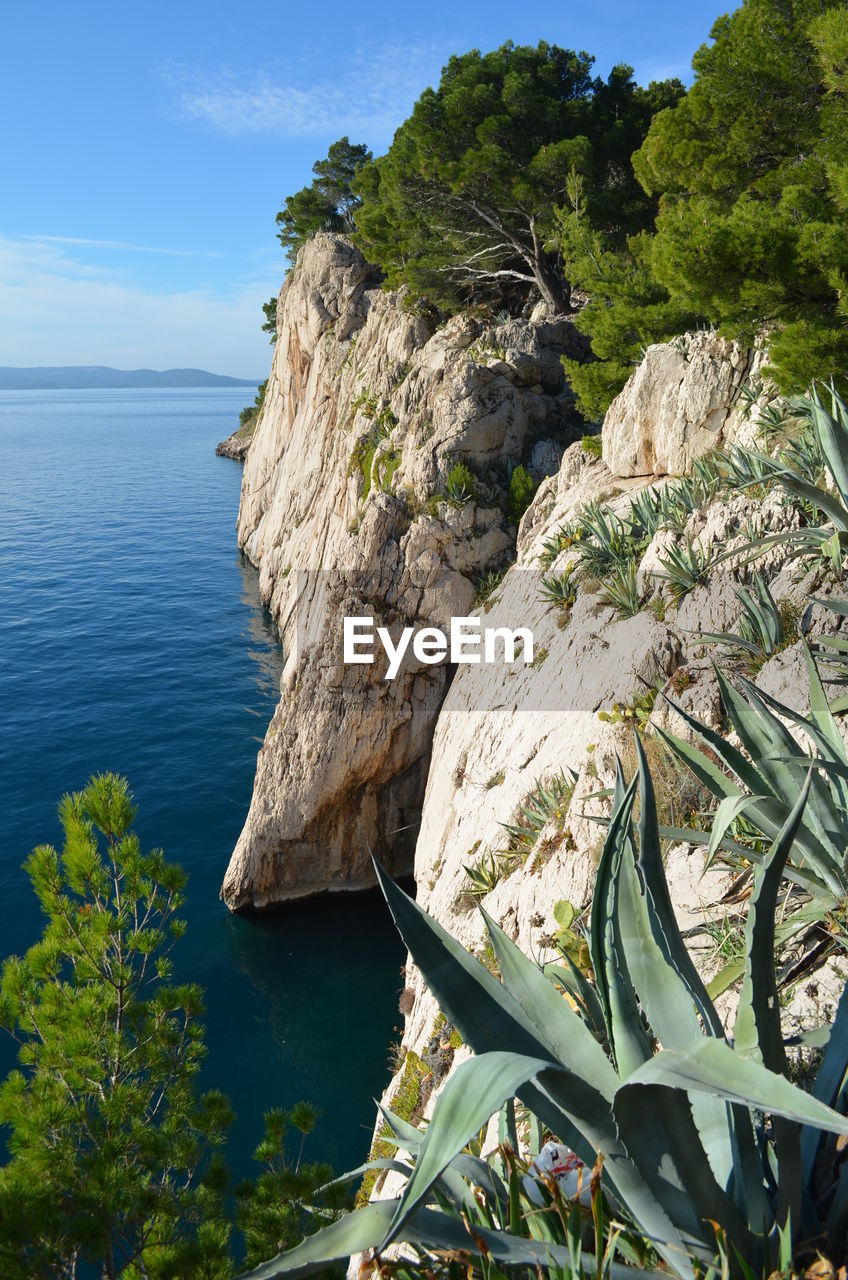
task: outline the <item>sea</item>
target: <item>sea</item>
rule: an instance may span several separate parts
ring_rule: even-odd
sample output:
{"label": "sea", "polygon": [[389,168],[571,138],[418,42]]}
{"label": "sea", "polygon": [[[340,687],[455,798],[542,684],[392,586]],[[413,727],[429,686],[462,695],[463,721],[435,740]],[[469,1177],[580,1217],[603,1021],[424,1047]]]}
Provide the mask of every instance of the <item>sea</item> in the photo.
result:
{"label": "sea", "polygon": [[[273,622],[259,600],[258,575],[237,549],[235,532],[241,465],[214,455],[215,444],[237,427],[239,410],[253,398],[250,388],[0,392],[0,957],[21,953],[38,939],[44,922],[22,864],[34,845],[60,841],[57,805],[63,793],[80,789],[94,772],[110,770],[127,776],[139,810],[135,826],[145,847],[160,847],[189,873],[186,909],[187,933],[173,953],[177,979],[199,982],[206,991],[206,1045],[203,1085],[227,1092],[237,1113],[228,1152],[236,1178],[260,1172],[251,1155],[261,1137],[263,1111],[307,1099],[322,1113],[304,1155],[345,1170],[365,1161],[378,1098],[389,1077],[388,1051],[401,1021],[397,1006],[404,952],[379,894],[330,895],[251,917],[232,917],[217,894],[250,802],[256,755],[278,696],[281,652]],[[14,1047],[0,1031],[0,1079],[15,1065]]]}

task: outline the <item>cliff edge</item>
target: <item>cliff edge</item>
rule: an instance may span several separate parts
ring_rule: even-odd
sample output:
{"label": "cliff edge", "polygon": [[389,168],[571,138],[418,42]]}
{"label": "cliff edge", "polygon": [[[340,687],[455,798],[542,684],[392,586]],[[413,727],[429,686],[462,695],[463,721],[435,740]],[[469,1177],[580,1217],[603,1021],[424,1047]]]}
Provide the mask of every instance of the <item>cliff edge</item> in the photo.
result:
{"label": "cliff edge", "polygon": [[276,619],[286,656],[279,704],[261,748],[250,811],[224,879],[222,896],[231,909],[257,907],[325,890],[358,888],[372,883],[371,850],[397,875],[411,872],[434,728],[452,674],[447,667],[407,663],[395,680],[384,680],[385,667],[345,666],[340,662],[342,615],[372,615],[396,636],[404,625],[447,625],[450,616],[470,613],[487,575],[500,574],[514,557],[517,529],[507,501],[513,468],[523,462],[538,481],[557,469],[565,445],[579,434],[559,357],[583,351],[583,341],[568,319],[550,320],[542,307],[522,320],[459,315],[437,330],[404,307],[402,294],[384,292],[360,253],[340,236],[319,234],[305,246],[280,292],[273,367],[244,471],[238,522],[238,543],[260,571],[260,591]]}

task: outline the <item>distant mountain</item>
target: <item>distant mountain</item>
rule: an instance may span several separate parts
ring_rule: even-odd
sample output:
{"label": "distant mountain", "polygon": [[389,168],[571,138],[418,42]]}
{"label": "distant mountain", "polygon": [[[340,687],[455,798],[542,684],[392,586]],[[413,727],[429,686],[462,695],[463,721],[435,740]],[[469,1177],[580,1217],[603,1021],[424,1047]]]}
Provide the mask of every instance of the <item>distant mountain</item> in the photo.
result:
{"label": "distant mountain", "polygon": [[248,380],[213,374],[199,369],[174,369],[158,371],[148,369],[120,370],[103,366],[36,367],[20,368],[0,366],[0,390],[131,388],[152,388],[257,387],[262,379]]}

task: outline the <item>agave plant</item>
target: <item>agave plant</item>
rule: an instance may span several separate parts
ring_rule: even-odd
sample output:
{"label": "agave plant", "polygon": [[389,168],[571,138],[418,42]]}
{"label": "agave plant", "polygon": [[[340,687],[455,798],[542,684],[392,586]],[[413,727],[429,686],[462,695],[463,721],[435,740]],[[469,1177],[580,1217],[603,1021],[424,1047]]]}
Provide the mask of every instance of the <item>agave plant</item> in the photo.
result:
{"label": "agave plant", "polygon": [[678,606],[688,592],[698,585],[707,581],[710,567],[714,556],[712,545],[704,547],[688,536],[684,545],[673,544],[667,548],[666,555],[659,558],[664,571],[664,575],[675,602]]}
{"label": "agave plant", "polygon": [[575,548],[579,556],[581,565],[588,573],[602,578],[630,558],[634,557],[640,548],[633,538],[628,524],[612,511],[606,510],[596,502],[591,502],[586,505],[578,519],[577,523],[581,539]]}
{"label": "agave plant", "polygon": [[563,526],[543,541],[539,559],[544,568],[549,568],[561,553],[569,547],[573,540],[573,532],[564,527]]}
{"label": "agave plant", "polygon": [[787,642],[783,616],[766,583],[760,574],[755,573],[752,580],[753,594],[741,587],[734,586],[733,591],[742,606],[742,613],[739,620],[739,633],[702,633],[699,639],[709,643],[719,643],[732,648],[741,649],[759,662],[766,660],[783,648]]}
{"label": "agave plant", "polygon": [[717,456],[712,453],[693,460],[693,473],[692,480],[697,492],[700,506],[704,506],[710,503],[722,488],[725,480],[725,473]]}
{"label": "agave plant", "polygon": [[576,776],[569,770],[559,772],[547,782],[537,781],[533,790],[519,808],[518,822],[501,824],[510,836],[510,851],[529,855],[541,831],[553,816],[564,816],[574,791]]}
{"label": "agave plant", "polygon": [[[703,743],[706,751],[658,726],[656,732],[719,801],[708,844],[710,856],[721,848],[733,856],[759,864],[765,855],[756,848],[733,841],[728,833],[741,816],[767,840],[775,840],[806,787],[810,792],[810,803],[803,808],[794,842],[787,856],[786,877],[809,895],[812,901],[805,917],[816,920],[844,901],[848,892],[848,754],[830,708],[813,657],[805,646],[810,682],[811,716],[805,717],[740,677],[736,687],[716,668],[723,703],[742,749],[671,701],[676,711]],[[819,753],[814,763],[785,726],[787,721],[802,729]],[[692,833],[670,833],[692,840],[698,838]],[[812,763],[817,766],[808,781],[808,774]]]}
{"label": "agave plant", "polygon": [[[789,1082],[774,969],[774,923],[778,888],[811,794],[812,774],[755,874],[746,927],[745,975],[731,1043],[677,929],[665,878],[653,787],[638,740],[639,775],[626,787],[619,769],[611,818],[593,895],[589,937],[594,983],[571,964],[541,969],[525,957],[492,920],[484,917],[503,981],[498,981],[378,869],[379,880],[404,941],[444,1013],[476,1053],[443,1086],[424,1136],[386,1115],[399,1147],[410,1156],[392,1163],[406,1179],[399,1198],[370,1204],[249,1274],[255,1280],[304,1275],[355,1252],[402,1243],[424,1254],[453,1256],[466,1273],[488,1275],[492,1264],[516,1266],[527,1279],[547,1269],[569,1277],[595,1270],[595,1260],[559,1243],[543,1211],[522,1221],[518,1212],[508,1216],[509,1190],[496,1184],[492,1168],[464,1150],[490,1117],[516,1094],[536,1119],[576,1153],[627,1219],[680,1280],[692,1280],[722,1254],[725,1274],[749,1279],[789,1265],[797,1245],[807,1239],[844,1252],[848,1179],[835,1173],[835,1142],[831,1134],[848,1135],[848,1121],[841,1110],[848,1057],[848,996],[843,993],[811,1094]],[[501,1199],[501,1230],[480,1229],[474,1200],[494,1206]],[[606,1273],[617,1280],[633,1272],[610,1261]],[[640,807],[637,838],[632,819],[638,785]]]}
{"label": "agave plant", "polygon": [[717,457],[724,470],[724,485],[730,490],[746,489],[763,484],[774,476],[774,460],[768,455],[734,445],[728,451],[720,453]]}
{"label": "agave plant", "polygon": [[[815,387],[803,403],[803,412],[809,424],[809,438],[805,444],[803,433],[792,447],[773,457],[755,450],[735,448],[728,456],[730,482],[741,488],[772,480],[807,513],[810,522],[802,528],[767,537],[755,548],[759,554],[765,547],[782,543],[790,545],[790,557],[815,555],[840,575],[848,541],[848,408],[835,390],[831,388],[831,412],[825,409]],[[826,474],[824,482],[818,479],[823,469]]]}
{"label": "agave plant", "polygon": [[575,603],[577,592],[577,582],[574,564],[569,563],[560,573],[552,573],[542,578],[540,590],[541,598],[554,607],[567,610]]}
{"label": "agave plant", "polygon": [[464,864],[464,869],[468,882],[467,892],[476,897],[484,897],[498,884],[505,871],[502,858],[490,852],[482,855],[474,864]]}
{"label": "agave plant", "polygon": [[633,617],[641,611],[642,600],[638,582],[638,572],[635,560],[629,559],[622,565],[618,565],[604,585],[601,592],[601,599],[614,608],[620,617]]}
{"label": "agave plant", "polygon": [[659,511],[660,527],[682,530],[691,514],[703,505],[696,489],[692,482],[687,479],[674,482],[668,482],[659,490]]}
{"label": "agave plant", "polygon": [[654,488],[644,488],[631,501],[628,516],[628,522],[630,526],[631,535],[638,540],[649,540],[658,529],[661,521],[660,512],[660,492]]}
{"label": "agave plant", "polygon": [[[815,648],[815,653],[834,674],[822,682],[843,686],[848,684],[848,640],[843,636],[829,636],[823,635],[818,638]],[[848,601],[829,598],[812,597],[812,603],[820,605],[836,613],[841,617],[848,617]],[[848,693],[831,700],[829,705],[832,712],[837,713],[848,711]]]}

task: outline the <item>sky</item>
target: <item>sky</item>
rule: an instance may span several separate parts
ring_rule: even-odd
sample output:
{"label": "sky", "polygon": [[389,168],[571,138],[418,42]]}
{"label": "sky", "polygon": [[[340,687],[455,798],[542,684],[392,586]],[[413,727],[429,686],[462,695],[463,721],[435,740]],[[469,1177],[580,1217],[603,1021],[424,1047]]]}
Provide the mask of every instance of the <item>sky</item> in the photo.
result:
{"label": "sky", "polygon": [[343,134],[381,154],[425,87],[436,83],[450,53],[542,40],[594,54],[601,75],[622,60],[634,66],[639,82],[676,75],[689,82],[691,56],[727,5],[717,0],[562,0],[528,6],[494,0],[434,0],[414,5],[376,0],[290,4],[287,0],[122,0],[121,4],[48,0],[28,5],[5,0],[0,64],[0,365],[106,364],[121,368],[199,367],[248,379],[266,377],[270,353],[260,305],[279,290],[286,266],[273,219],[285,196],[311,181],[311,165]]}

